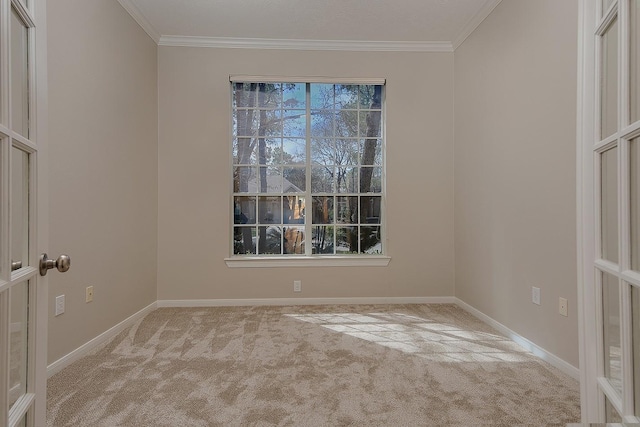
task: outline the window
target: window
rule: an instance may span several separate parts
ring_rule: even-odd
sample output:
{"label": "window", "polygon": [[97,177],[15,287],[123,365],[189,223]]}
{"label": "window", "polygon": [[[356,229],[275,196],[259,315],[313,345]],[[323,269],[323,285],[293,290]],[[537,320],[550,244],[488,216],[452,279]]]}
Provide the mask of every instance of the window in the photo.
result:
{"label": "window", "polygon": [[233,177],[232,254],[239,257],[378,255],[384,254],[383,226],[384,198],[384,145],[383,82],[348,83],[268,82],[237,79],[231,79]]}

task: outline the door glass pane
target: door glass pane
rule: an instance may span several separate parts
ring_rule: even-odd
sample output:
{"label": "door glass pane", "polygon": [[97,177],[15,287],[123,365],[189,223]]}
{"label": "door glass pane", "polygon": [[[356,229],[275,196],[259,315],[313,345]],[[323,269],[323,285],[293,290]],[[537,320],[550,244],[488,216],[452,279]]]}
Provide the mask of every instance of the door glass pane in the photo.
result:
{"label": "door glass pane", "polygon": [[618,23],[616,18],[602,37],[601,96],[601,140],[617,132],[618,108]]}
{"label": "door glass pane", "polygon": [[620,314],[619,291],[619,283],[616,277],[607,273],[602,273],[602,297],[603,319],[603,332],[604,364],[605,376],[610,382],[613,388],[621,394],[622,390],[621,361]]}
{"label": "door glass pane", "polygon": [[11,217],[12,242],[11,253],[11,263],[22,262],[23,267],[28,265],[29,219],[29,155],[20,149],[13,147],[11,160],[12,166]]}
{"label": "door glass pane", "polygon": [[602,258],[617,263],[618,261],[618,217],[617,164],[617,155],[618,149],[615,147],[602,153],[601,158],[601,244]]}
{"label": "door glass pane", "polygon": [[632,301],[632,323],[633,345],[634,382],[635,410],[635,415],[640,417],[640,288],[633,286],[631,295]]}
{"label": "door glass pane", "polygon": [[640,33],[640,0],[631,0],[630,3],[630,119],[631,123],[640,120]]}
{"label": "door glass pane", "polygon": [[633,270],[640,271],[640,144],[640,137],[630,141],[630,219],[631,225],[630,231],[631,267]]}
{"label": "door glass pane", "polygon": [[613,405],[607,397],[605,395],[605,411],[606,423],[619,423],[623,422],[621,417]]}
{"label": "door glass pane", "polygon": [[602,10],[603,16],[613,2],[613,0],[601,0],[602,6]]}
{"label": "door glass pane", "polygon": [[9,383],[9,401],[10,407],[16,402],[18,398],[27,392],[27,357],[28,323],[28,298],[29,294],[28,287],[28,282],[23,282],[12,287],[10,293],[10,360]]}
{"label": "door glass pane", "polygon": [[29,137],[28,126],[29,128],[29,95],[28,72],[28,30],[24,23],[14,8],[12,8],[11,21],[11,108],[12,118],[11,122],[13,130],[21,134],[26,137]]}

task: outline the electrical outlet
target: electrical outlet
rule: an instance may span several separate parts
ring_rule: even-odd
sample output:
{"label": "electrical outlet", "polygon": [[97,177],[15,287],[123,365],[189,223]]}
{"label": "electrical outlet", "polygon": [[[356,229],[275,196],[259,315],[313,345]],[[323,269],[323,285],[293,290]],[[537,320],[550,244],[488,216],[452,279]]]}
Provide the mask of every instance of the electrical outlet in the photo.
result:
{"label": "electrical outlet", "polygon": [[62,315],[65,311],[65,295],[61,295],[56,297],[55,302],[55,316]]}
{"label": "electrical outlet", "polygon": [[86,303],[94,301],[93,300],[93,286],[90,286],[86,287]]}
{"label": "electrical outlet", "polygon": [[536,304],[537,305],[541,305],[540,294],[540,288],[536,287],[532,287],[532,303]]}
{"label": "electrical outlet", "polygon": [[301,281],[299,280],[294,280],[294,292],[301,292]]}
{"label": "electrical outlet", "polygon": [[563,316],[567,317],[568,315],[568,303],[567,299],[560,297],[559,300],[559,313]]}

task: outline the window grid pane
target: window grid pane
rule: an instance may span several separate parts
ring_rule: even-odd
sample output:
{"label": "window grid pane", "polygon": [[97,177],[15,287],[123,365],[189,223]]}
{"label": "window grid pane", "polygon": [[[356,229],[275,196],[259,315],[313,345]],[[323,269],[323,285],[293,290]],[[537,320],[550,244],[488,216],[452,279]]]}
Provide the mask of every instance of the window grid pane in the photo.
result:
{"label": "window grid pane", "polygon": [[600,208],[601,216],[601,257],[614,263],[618,263],[618,175],[618,169],[617,164],[618,148],[614,147],[602,153],[600,170],[601,176],[601,204]]}
{"label": "window grid pane", "polygon": [[612,387],[621,395],[622,393],[622,361],[620,319],[620,288],[619,279],[613,275],[602,272],[602,279],[603,338],[604,358],[604,372]]}
{"label": "window grid pane", "polygon": [[11,106],[12,121],[11,122],[13,130],[28,138],[29,136],[29,84],[28,61],[28,29],[16,11],[12,6],[11,15]]}
{"label": "window grid pane", "polygon": [[[295,254],[329,254],[355,253],[382,254],[381,220],[383,177],[382,85],[301,84],[277,83],[232,83],[233,95],[233,196],[234,254],[278,255]],[[305,248],[305,234],[311,232],[312,247]],[[311,202],[312,216],[306,217],[307,201]]]}
{"label": "window grid pane", "polygon": [[9,381],[10,394],[9,395],[9,402],[10,408],[14,405],[19,398],[27,392],[27,357],[29,305],[29,282],[23,282],[12,287],[10,291],[10,314],[11,314],[9,350],[10,358]]}
{"label": "window grid pane", "polygon": [[629,84],[630,86],[630,122],[633,123],[640,120],[640,0],[630,0],[630,7],[630,65]]}
{"label": "window grid pane", "polygon": [[616,18],[602,37],[601,44],[601,52],[602,60],[600,89],[601,87],[601,100],[600,104],[601,110],[600,118],[601,128],[601,140],[616,133],[618,129],[618,22]]}

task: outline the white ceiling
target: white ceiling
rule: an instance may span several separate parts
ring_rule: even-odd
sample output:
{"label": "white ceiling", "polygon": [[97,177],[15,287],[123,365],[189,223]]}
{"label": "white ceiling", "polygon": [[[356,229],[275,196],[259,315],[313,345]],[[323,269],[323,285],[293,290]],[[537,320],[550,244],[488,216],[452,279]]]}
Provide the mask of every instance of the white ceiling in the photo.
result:
{"label": "white ceiling", "polygon": [[407,42],[410,46],[428,43],[456,48],[497,5],[501,0],[118,0],[157,42],[187,38],[230,40],[265,39],[287,41],[297,40],[338,42],[397,43]]}

